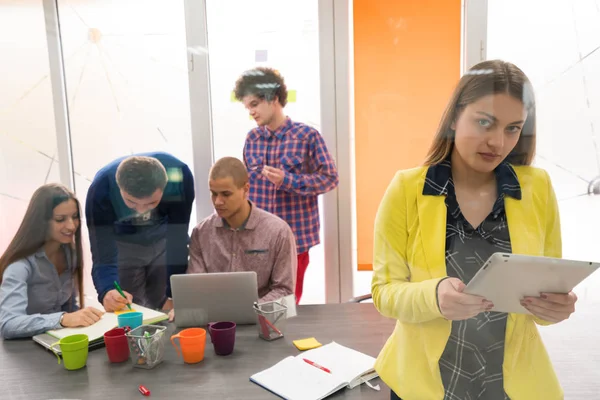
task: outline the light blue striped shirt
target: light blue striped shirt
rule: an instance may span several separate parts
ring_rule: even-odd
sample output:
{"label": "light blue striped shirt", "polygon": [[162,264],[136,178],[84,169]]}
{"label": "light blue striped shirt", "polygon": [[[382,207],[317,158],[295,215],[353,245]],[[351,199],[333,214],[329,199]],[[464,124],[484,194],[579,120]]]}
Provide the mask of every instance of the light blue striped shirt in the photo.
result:
{"label": "light blue striped shirt", "polygon": [[55,267],[47,257],[43,248],[34,254],[9,265],[4,272],[0,289],[0,336],[6,339],[29,337],[54,329],[60,328],[60,318],[63,313],[78,310],[75,300],[77,296],[77,285],[74,278],[74,265],[72,253],[68,246],[63,246],[66,256],[68,268],[59,276]]}

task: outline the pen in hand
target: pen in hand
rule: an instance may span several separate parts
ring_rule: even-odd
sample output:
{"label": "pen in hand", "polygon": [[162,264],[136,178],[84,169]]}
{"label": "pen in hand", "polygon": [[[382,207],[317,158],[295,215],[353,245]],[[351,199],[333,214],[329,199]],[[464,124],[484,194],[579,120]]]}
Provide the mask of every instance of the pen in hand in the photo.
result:
{"label": "pen in hand", "polygon": [[[127,298],[123,292],[120,286],[117,281],[114,281],[114,284],[116,289],[120,294],[121,296],[127,300]],[[131,306],[128,301],[127,306],[130,309],[128,310],[132,310]]]}

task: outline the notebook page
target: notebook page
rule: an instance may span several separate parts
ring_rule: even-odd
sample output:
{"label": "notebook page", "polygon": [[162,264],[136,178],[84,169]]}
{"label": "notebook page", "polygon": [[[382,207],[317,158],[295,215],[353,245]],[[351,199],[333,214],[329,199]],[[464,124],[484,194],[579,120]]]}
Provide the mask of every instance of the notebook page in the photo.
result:
{"label": "notebook page", "polygon": [[301,359],[290,356],[276,364],[272,367],[253,375],[250,380],[258,384],[268,390],[288,400],[320,400],[347,385],[332,375],[306,363]]}
{"label": "notebook page", "polygon": [[143,320],[144,324],[151,324],[162,321],[168,319],[168,315],[166,313],[148,308],[132,303],[132,308],[139,312],[143,312]]}
{"label": "notebook page", "polygon": [[66,328],[48,331],[47,333],[59,339],[70,335],[79,334],[87,334],[90,342],[103,337],[104,333],[114,328],[118,325],[117,316],[112,313],[105,313],[98,322],[88,327]]}
{"label": "notebook page", "polygon": [[[103,338],[104,333],[118,326],[118,318],[116,314],[112,313],[105,313],[98,322],[88,327],[66,328],[48,331],[47,333],[59,339],[74,334],[87,334],[90,342],[99,339]],[[168,315],[162,312],[153,310],[133,303],[131,303],[132,309],[143,313],[143,320],[144,324],[153,324],[168,319]]]}
{"label": "notebook page", "polygon": [[307,351],[297,356],[300,359],[305,358],[329,369],[334,376],[348,385],[355,379],[363,375],[367,372],[373,370],[375,363],[375,358],[336,343],[335,341],[321,347]]}
{"label": "notebook page", "polygon": [[348,386],[349,389],[353,389],[353,388],[373,379],[379,376],[377,372],[373,370],[363,375],[356,378],[352,381],[350,383]]}

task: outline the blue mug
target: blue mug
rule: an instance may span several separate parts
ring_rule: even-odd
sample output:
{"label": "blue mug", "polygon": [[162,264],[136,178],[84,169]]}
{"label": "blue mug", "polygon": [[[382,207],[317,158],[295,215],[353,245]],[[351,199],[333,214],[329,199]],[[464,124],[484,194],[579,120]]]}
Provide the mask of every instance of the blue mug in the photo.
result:
{"label": "blue mug", "polygon": [[118,327],[124,328],[125,327],[130,327],[131,329],[135,329],[143,324],[143,313],[139,312],[127,312],[118,315]]}

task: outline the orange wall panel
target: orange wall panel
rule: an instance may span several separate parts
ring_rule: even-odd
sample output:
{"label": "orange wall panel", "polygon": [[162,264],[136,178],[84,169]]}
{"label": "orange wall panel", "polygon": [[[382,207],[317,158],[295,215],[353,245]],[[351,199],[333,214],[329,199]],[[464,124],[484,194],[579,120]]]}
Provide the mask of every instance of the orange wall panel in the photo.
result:
{"label": "orange wall panel", "polygon": [[422,163],[448,98],[460,76],[461,0],[354,0],[355,124],[356,184],[358,270],[372,270],[373,232],[373,223],[378,206],[388,184],[397,170],[414,167]]}

